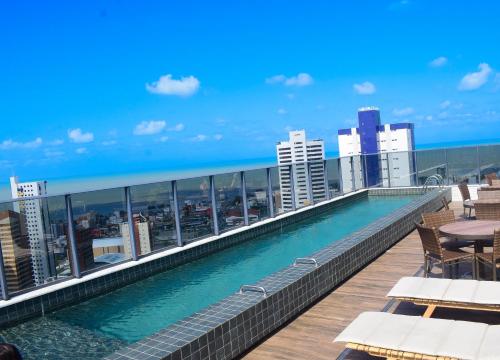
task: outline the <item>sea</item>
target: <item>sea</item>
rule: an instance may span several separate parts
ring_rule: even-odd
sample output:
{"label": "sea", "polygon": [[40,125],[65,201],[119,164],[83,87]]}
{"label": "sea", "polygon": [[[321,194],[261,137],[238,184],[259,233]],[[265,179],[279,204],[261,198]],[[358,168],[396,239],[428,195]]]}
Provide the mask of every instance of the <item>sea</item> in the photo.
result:
{"label": "sea", "polygon": [[[47,180],[47,191],[49,195],[56,195],[105,189],[180,179],[184,179],[207,175],[212,175],[244,170],[248,170],[272,166],[276,166],[277,160],[275,156],[259,158],[223,161],[210,164],[196,164],[192,166],[185,165],[181,168],[170,168],[158,171],[135,173],[128,173],[101,175],[71,177],[47,179],[21,179],[22,181],[39,180]],[[425,150],[480,145],[500,144],[500,139],[489,139],[487,140],[474,140],[421,144],[416,146],[416,150]],[[0,203],[11,199],[10,188],[8,179],[0,179]],[[338,152],[334,151],[326,151],[326,158],[333,158],[338,156]]]}

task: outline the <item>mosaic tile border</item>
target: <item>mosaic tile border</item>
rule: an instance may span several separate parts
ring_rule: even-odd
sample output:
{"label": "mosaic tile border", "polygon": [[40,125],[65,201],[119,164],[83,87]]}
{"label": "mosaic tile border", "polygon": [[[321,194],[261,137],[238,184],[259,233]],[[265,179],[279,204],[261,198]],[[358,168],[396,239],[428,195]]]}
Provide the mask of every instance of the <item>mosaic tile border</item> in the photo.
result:
{"label": "mosaic tile border", "polygon": [[299,221],[325,213],[335,208],[368,196],[369,191],[365,190],[331,201],[326,201],[308,209],[305,208],[287,216],[279,216],[271,221],[260,224],[256,224],[235,234],[221,234],[217,239],[168,255],[123,269],[76,284],[7,306],[0,308],[0,327],[6,327],[46,313],[90,299],[161,272],[189,262],[242,242],[250,240],[258,236],[278,230],[282,227],[293,224]]}
{"label": "mosaic tile border", "polygon": [[[119,350],[105,359],[112,360],[136,360],[162,359],[167,360],[230,359],[239,356],[315,302],[322,296],[369,263],[414,229],[414,222],[420,221],[421,212],[434,211],[442,207],[441,198],[451,199],[451,190],[448,188],[440,190],[433,190],[405,206],[358,231],[311,255],[319,265],[307,264],[288,267],[261,280],[255,285],[264,287],[268,293],[267,298],[258,293],[237,293],[134,344]],[[386,189],[369,190],[379,193]],[[394,195],[403,193],[396,191]]]}

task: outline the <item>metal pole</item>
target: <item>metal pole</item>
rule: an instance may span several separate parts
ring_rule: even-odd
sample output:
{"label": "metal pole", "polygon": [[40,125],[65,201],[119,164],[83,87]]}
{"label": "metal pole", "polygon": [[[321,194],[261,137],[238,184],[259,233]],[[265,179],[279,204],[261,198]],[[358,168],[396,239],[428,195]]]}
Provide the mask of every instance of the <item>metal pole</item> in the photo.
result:
{"label": "metal pole", "polygon": [[173,197],[174,207],[175,222],[176,228],[177,246],[182,247],[183,245],[181,230],[180,219],[179,207],[178,203],[177,184],[177,180],[176,182],[175,180],[171,182],[172,190]]}
{"label": "metal pole", "polygon": [[417,151],[413,151],[413,153],[415,161],[414,160],[415,172],[416,180],[415,182],[416,186],[419,186],[419,175],[418,168],[417,155]]}
{"label": "metal pole", "polygon": [[448,168],[449,170],[448,158],[447,154],[447,150],[445,147],[444,151],[445,159],[445,172],[447,180],[447,185],[450,185],[450,178]]}
{"label": "metal pole", "polygon": [[[354,156],[351,156],[349,159],[349,161],[351,165],[351,179],[352,187],[351,191],[356,191],[356,180],[354,177]],[[359,165],[361,166],[361,161]]]}
{"label": "metal pole", "polygon": [[130,187],[125,187],[125,197],[127,213],[127,219],[129,230],[129,239],[131,247],[131,252],[132,260],[137,261],[139,253],[137,247],[135,233],[135,226],[133,217],[132,206]]}
{"label": "metal pole", "polygon": [[364,172],[363,170],[364,176],[363,175],[364,180],[364,186],[365,188],[369,188],[370,187],[368,179],[367,158],[368,155],[364,154],[366,155],[362,155],[363,157],[364,168],[363,166]]}
{"label": "metal pole", "polygon": [[248,204],[247,194],[246,191],[246,185],[245,172],[241,170],[240,174],[241,192],[243,203],[244,225],[249,225]]}
{"label": "metal pole", "polygon": [[274,211],[274,203],[272,187],[271,168],[266,168],[267,186],[268,206],[269,214],[270,218],[275,216]]}
{"label": "metal pole", "polygon": [[3,300],[8,300],[9,298],[8,290],[8,286],[6,278],[4,262],[3,253],[1,247],[1,242],[0,245],[0,277],[1,295]]}
{"label": "metal pole", "polygon": [[[389,188],[391,188],[390,173],[390,171],[391,167],[390,169],[389,158],[389,153],[386,153],[386,159],[387,171],[388,187]],[[383,184],[383,179],[382,182]]]}
{"label": "metal pole", "polygon": [[66,212],[67,216],[68,228],[67,233],[71,251],[70,253],[71,257],[72,269],[73,275],[77,278],[81,278],[81,272],[80,265],[78,257],[77,248],[77,243],[75,235],[74,223],[73,216],[73,211],[71,201],[71,195],[67,194],[65,197]]}
{"label": "metal pole", "polygon": [[481,170],[480,161],[479,150],[479,146],[476,146],[477,161],[478,177],[478,184],[481,184]]}
{"label": "metal pole", "polygon": [[342,171],[341,158],[338,158],[337,161],[337,165],[339,176],[339,190],[340,194],[342,194],[344,193],[343,186],[343,180]]}
{"label": "metal pole", "polygon": [[330,199],[329,184],[328,179],[327,160],[323,160],[323,168],[325,192],[325,200],[329,200]]}
{"label": "metal pole", "polygon": [[210,190],[211,201],[212,211],[212,217],[214,233],[215,235],[219,235],[220,233],[218,223],[217,206],[216,202],[215,185],[214,176],[212,175],[213,176],[209,176]]}
{"label": "metal pole", "polygon": [[292,210],[295,211],[296,209],[295,187],[294,183],[293,168],[293,164],[291,165],[289,165],[289,171],[290,177],[289,175],[290,181],[290,188],[291,196]]}

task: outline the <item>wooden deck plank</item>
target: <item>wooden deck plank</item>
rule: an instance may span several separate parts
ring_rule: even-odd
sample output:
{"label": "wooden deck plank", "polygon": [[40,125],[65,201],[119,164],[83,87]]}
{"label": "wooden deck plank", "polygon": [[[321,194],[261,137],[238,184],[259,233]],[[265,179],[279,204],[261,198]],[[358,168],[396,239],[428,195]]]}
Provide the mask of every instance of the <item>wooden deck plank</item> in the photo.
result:
{"label": "wooden deck plank", "polygon": [[[388,300],[385,296],[395,283],[403,276],[411,276],[422,272],[423,254],[419,236],[415,230],[378,258],[297,318],[249,352],[243,357],[247,360],[290,359],[336,359],[344,350],[344,345],[331,342],[356,316],[365,311],[380,311],[388,304]],[[400,304],[394,301],[392,308],[398,312],[422,315],[425,309],[411,304]],[[368,359],[372,357],[354,351],[344,352],[344,359]],[[461,204],[452,202],[451,206],[457,216],[462,214]],[[447,316],[441,309],[437,309],[434,315]],[[436,276],[440,276],[440,269],[436,269]],[[497,320],[500,324],[500,315]],[[462,271],[468,271],[465,267]]]}

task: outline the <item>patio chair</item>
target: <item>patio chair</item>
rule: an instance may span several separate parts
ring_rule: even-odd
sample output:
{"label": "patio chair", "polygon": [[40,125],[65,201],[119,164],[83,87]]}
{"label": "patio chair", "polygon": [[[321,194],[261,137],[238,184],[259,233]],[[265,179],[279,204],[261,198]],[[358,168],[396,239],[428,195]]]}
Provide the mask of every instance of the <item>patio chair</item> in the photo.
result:
{"label": "patio chair", "polygon": [[474,209],[474,203],[472,202],[468,186],[468,185],[465,181],[458,184],[458,188],[461,194],[463,202],[464,215],[464,217],[466,213],[466,209],[468,209],[469,213],[468,217],[470,218],[472,209]]}
{"label": "patio chair", "polygon": [[444,196],[442,199],[442,202],[444,210],[450,210],[448,202],[446,198]]}
{"label": "patio chair", "polygon": [[[442,226],[456,221],[454,212],[451,210],[445,210],[440,212],[424,213],[422,215],[423,225],[428,228],[434,228],[438,229]],[[446,237],[440,237],[440,242],[442,246],[448,249],[454,249],[462,247],[467,247],[471,245],[471,242],[464,241],[460,241],[455,239],[451,239]],[[447,201],[443,199],[445,202]]]}
{"label": "patio chair", "polygon": [[497,175],[495,171],[494,173],[487,174],[486,173],[485,178],[489,186],[492,186],[493,184],[493,180],[495,180],[497,179]]}
{"label": "patio chair", "polygon": [[430,317],[435,309],[437,307],[472,310],[500,312],[500,282],[468,280],[461,279],[457,280],[433,278],[411,277],[402,277],[388,293],[387,297],[401,301],[411,302],[417,305],[428,307],[423,316]]}
{"label": "patio chair", "polygon": [[[470,262],[474,265],[474,254],[463,251],[459,249],[447,249],[442,247],[439,238],[439,231],[435,228],[429,228],[416,223],[416,226],[421,239],[424,253],[424,276],[427,277],[431,267],[433,260],[440,263],[442,268],[442,277],[445,278],[445,268],[448,267],[457,266],[461,263],[466,262]],[[475,272],[475,266],[473,265],[473,272]]]}
{"label": "patio chair", "polygon": [[477,359],[498,359],[500,352],[500,325],[489,325],[482,323],[429,318],[403,315],[381,312],[363,312],[335,338],[333,342],[345,342],[347,348],[365,352],[371,355],[391,359],[405,360],[416,359],[434,360]]}
{"label": "patio chair", "polygon": [[500,198],[498,203],[485,203],[477,202],[475,205],[476,220],[500,220]]}
{"label": "patio chair", "polygon": [[498,229],[494,232],[493,248],[492,252],[486,253],[476,253],[476,274],[479,274],[478,270],[479,263],[491,265],[492,273],[492,277],[493,281],[497,281],[497,269],[500,268],[500,230]]}

